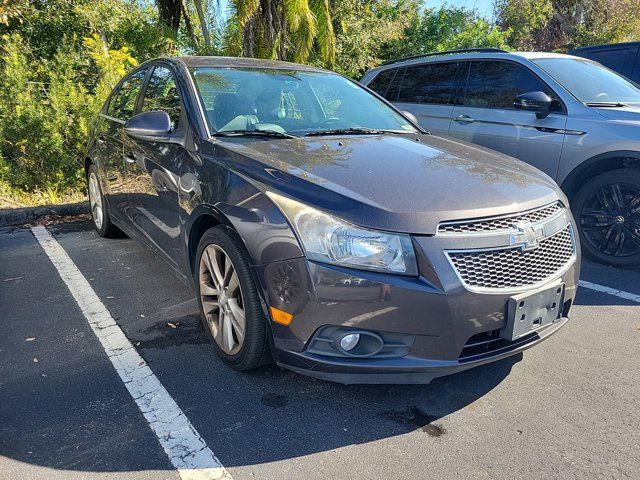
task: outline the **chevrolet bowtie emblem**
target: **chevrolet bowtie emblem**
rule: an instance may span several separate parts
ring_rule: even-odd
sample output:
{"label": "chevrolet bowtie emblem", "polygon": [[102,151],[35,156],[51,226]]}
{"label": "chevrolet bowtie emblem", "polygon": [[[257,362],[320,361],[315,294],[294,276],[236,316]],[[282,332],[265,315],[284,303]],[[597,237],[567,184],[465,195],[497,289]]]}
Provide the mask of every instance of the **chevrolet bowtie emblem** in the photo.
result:
{"label": "chevrolet bowtie emblem", "polygon": [[511,246],[519,246],[524,251],[529,251],[538,248],[540,240],[544,238],[544,230],[542,226],[535,227],[525,224],[518,224],[513,226],[517,229],[517,232],[511,234],[510,243]]}

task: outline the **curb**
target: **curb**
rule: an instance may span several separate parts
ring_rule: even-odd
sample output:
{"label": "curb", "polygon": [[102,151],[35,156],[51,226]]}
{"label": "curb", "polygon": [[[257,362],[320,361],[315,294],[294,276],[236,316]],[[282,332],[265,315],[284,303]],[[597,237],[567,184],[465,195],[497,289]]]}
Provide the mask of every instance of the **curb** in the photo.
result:
{"label": "curb", "polygon": [[76,215],[90,212],[88,201],[70,204],[45,206],[37,207],[31,207],[0,210],[0,226],[14,226],[32,222],[38,218],[46,215],[67,216]]}

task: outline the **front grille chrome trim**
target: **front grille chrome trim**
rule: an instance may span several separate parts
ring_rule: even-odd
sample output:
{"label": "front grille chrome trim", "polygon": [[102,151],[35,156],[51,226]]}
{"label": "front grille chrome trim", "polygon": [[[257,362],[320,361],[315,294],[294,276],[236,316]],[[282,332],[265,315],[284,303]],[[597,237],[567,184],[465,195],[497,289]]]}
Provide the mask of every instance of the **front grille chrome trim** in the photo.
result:
{"label": "front grille chrome trim", "polygon": [[441,237],[462,238],[478,236],[487,237],[487,236],[508,234],[518,230],[514,227],[455,232],[446,230],[449,228],[467,228],[470,226],[494,222],[505,221],[512,219],[514,225],[523,221],[521,218],[528,216],[547,209],[551,209],[555,207],[557,210],[549,216],[534,222],[524,221],[524,223],[533,226],[539,226],[553,221],[565,214],[567,210],[560,201],[556,201],[549,204],[539,207],[521,212],[490,217],[484,217],[472,220],[447,221],[439,223],[436,230],[436,236]]}
{"label": "front grille chrome trim", "polygon": [[517,293],[534,290],[552,282],[560,277],[568,271],[574,264],[577,258],[577,243],[574,228],[570,221],[564,227],[553,234],[545,238],[546,240],[560,234],[568,228],[570,233],[572,251],[571,255],[563,266],[537,282],[520,286],[508,287],[490,287],[470,285],[463,277],[450,254],[464,253],[465,254],[474,254],[486,252],[494,252],[504,250],[514,250],[519,247],[506,246],[491,248],[469,249],[450,249],[444,250],[445,256],[463,287],[469,291],[476,293],[491,294],[506,294]]}

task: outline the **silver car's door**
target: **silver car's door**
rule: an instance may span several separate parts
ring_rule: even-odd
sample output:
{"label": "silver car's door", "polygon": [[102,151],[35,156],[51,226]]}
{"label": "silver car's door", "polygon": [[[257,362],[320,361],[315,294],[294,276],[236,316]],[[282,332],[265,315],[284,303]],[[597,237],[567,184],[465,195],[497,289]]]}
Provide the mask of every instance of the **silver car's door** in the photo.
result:
{"label": "silver car's door", "polygon": [[436,135],[447,135],[449,128],[452,111],[455,103],[460,95],[461,62],[450,61],[448,62],[437,62],[414,65],[406,67],[404,75],[399,86],[399,93],[396,105],[399,109],[408,111],[414,114],[423,128]]}
{"label": "silver car's door", "polygon": [[[564,106],[551,89],[527,68],[515,62],[498,60],[470,60],[467,84],[460,105],[456,105],[452,111],[449,135],[459,139],[484,146],[518,158],[542,170],[555,179],[563,146],[567,117]],[[534,91],[543,91],[554,100],[551,113],[545,118],[539,120],[533,112],[515,110],[513,104],[516,97],[520,94]]]}

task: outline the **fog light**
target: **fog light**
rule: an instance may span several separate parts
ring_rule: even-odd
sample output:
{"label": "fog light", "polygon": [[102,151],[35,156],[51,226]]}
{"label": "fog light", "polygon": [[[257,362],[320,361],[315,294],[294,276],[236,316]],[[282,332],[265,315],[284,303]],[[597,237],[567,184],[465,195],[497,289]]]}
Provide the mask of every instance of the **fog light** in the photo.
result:
{"label": "fog light", "polygon": [[360,334],[356,333],[354,334],[348,334],[342,337],[340,341],[340,346],[344,351],[349,351],[355,348],[358,343],[360,339]]}

